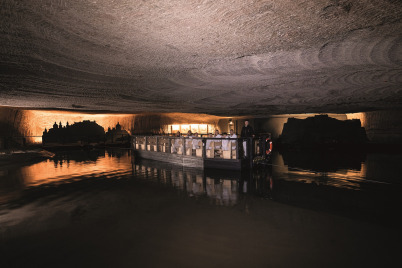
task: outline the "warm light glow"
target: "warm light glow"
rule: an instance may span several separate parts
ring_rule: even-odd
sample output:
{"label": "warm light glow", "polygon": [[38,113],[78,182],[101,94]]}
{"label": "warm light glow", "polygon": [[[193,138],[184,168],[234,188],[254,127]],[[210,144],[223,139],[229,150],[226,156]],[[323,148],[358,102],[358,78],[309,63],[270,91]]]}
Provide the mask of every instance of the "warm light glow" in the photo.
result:
{"label": "warm light glow", "polygon": [[366,120],[365,113],[348,113],[350,114],[346,114],[348,120],[355,119],[359,119],[361,123],[362,128],[363,127],[367,127],[366,122]]}
{"label": "warm light glow", "polygon": [[179,131],[183,134],[185,134],[189,131],[187,130],[191,130],[192,133],[206,134],[209,132],[214,132],[215,128],[215,126],[214,125],[206,124],[176,124],[172,125],[168,125],[168,131],[171,133],[175,133],[178,131]]}
{"label": "warm light glow", "polygon": [[193,134],[194,133],[198,133],[199,131],[199,125],[197,124],[191,124],[191,128],[190,128]]}
{"label": "warm light glow", "polygon": [[186,124],[182,124],[184,125],[181,125],[181,132],[184,133],[188,132],[189,129],[190,131],[190,125]]}
{"label": "warm light glow", "polygon": [[[66,126],[67,122],[71,125],[77,122],[81,122],[85,120],[94,121],[98,124],[103,127],[106,132],[109,127],[112,128],[119,122],[123,129],[130,133],[133,129],[136,116],[135,114],[100,114],[84,113],[68,111],[62,111],[26,110],[22,110],[22,119],[19,125],[20,129],[22,130],[27,142],[32,143],[40,143],[45,128],[48,130],[52,128],[54,123],[60,123],[64,126]],[[215,126],[219,120],[219,118],[215,116],[199,114],[169,113],[163,115],[177,123],[174,124],[161,126],[164,133],[175,133],[178,131],[185,133],[190,129],[194,132],[198,132],[200,134],[206,134],[209,132],[214,132]],[[187,121],[191,117],[192,122]]]}
{"label": "warm light glow", "polygon": [[65,126],[67,122],[71,125],[75,122],[80,122],[84,120],[96,121],[96,123],[103,127],[106,132],[109,127],[113,128],[119,122],[123,129],[130,131],[132,124],[134,115],[128,114],[87,114],[74,112],[60,111],[50,111],[30,110],[25,112],[24,119],[25,117],[25,127],[27,127],[28,132],[31,137],[31,142],[40,142],[42,141],[41,137],[45,128],[48,130],[54,126],[52,125],[56,122],[58,125],[61,121],[61,125]]}
{"label": "warm light glow", "polygon": [[208,131],[208,125],[206,124],[200,124],[199,127],[199,132],[202,133],[207,133]]}
{"label": "warm light glow", "polygon": [[33,143],[42,143],[42,137],[34,136],[36,137],[31,137],[32,144]]}
{"label": "warm light glow", "polygon": [[76,161],[72,160],[68,161],[64,159],[62,160],[55,160],[51,159],[22,168],[21,173],[24,180],[24,184],[28,187],[42,185],[42,184],[66,182],[66,180],[72,181],[76,178],[81,178],[85,176],[91,177],[95,179],[98,177],[104,177],[131,174],[131,167],[130,156],[128,153],[119,157],[119,161],[116,161],[116,158],[107,154],[101,156],[95,161]]}

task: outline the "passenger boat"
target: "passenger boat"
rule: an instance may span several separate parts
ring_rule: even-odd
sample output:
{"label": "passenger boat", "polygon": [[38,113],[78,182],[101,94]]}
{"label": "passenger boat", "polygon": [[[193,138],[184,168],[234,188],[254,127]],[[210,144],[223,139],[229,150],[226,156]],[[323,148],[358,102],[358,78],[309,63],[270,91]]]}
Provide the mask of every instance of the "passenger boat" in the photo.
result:
{"label": "passenger boat", "polygon": [[[171,163],[188,167],[203,168],[212,168],[223,169],[240,170],[243,168],[248,168],[252,166],[252,160],[254,144],[253,139],[225,138],[183,137],[157,136],[142,136],[132,135],[132,148],[137,157]],[[243,145],[249,153],[244,154]]]}

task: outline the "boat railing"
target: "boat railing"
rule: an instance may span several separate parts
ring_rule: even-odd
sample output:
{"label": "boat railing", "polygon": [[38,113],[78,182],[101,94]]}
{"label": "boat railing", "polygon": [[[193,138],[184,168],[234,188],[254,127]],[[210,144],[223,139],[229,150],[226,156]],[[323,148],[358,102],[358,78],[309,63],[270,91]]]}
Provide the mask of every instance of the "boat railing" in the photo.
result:
{"label": "boat railing", "polygon": [[256,147],[255,139],[249,138],[221,138],[199,137],[182,137],[160,136],[144,136],[132,135],[132,147],[137,150],[174,154],[204,158],[219,159],[242,159],[249,158],[254,154]]}

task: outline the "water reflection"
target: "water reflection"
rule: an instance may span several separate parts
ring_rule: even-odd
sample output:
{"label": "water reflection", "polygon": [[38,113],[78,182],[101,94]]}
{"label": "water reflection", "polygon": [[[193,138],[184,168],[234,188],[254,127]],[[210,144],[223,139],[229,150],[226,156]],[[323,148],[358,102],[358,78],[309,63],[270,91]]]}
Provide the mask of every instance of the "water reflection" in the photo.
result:
{"label": "water reflection", "polygon": [[402,159],[401,155],[388,155],[382,159],[378,159],[379,154],[364,154],[359,152],[355,153],[346,152],[342,154],[338,153],[317,154],[305,152],[286,152],[281,154],[276,152],[273,157],[274,176],[277,178],[290,181],[295,181],[303,183],[313,183],[317,185],[323,185],[356,190],[360,189],[368,184],[389,184],[396,183],[400,185],[398,165],[395,164]]}
{"label": "water reflection", "polygon": [[[188,196],[197,198],[200,197],[208,197],[213,204],[229,206],[234,205],[238,202],[238,192],[240,173],[230,173],[232,172],[223,173],[220,171],[213,171],[205,172],[204,170],[198,169],[185,168],[149,160],[143,160],[139,162],[133,162],[133,173],[136,178],[148,181],[154,181],[165,185],[170,186],[185,192]],[[214,177],[211,173],[216,175]]]}
{"label": "water reflection", "polygon": [[80,191],[89,192],[108,188],[112,182],[119,187],[125,187],[119,181],[127,181],[131,183],[144,182],[155,186],[171,188],[191,198],[208,200],[211,204],[222,206],[233,206],[249,202],[254,198],[271,199],[278,202],[314,209],[322,209],[347,214],[364,214],[374,218],[378,216],[388,217],[401,208],[401,191],[398,165],[402,155],[369,155],[362,160],[358,158],[350,165],[342,164],[332,165],[329,169],[327,164],[315,168],[299,155],[299,157],[275,153],[272,158],[272,165],[241,172],[218,170],[206,170],[194,169],[148,160],[139,161],[132,156],[129,150],[112,149],[114,150],[101,150],[58,152],[53,159],[26,166],[11,168],[0,168],[0,203],[5,204],[17,200],[27,203],[31,202],[31,198],[41,198],[47,195],[60,195],[66,185],[71,185],[67,194]]}
{"label": "water reflection", "polygon": [[283,159],[284,164],[291,167],[320,172],[336,172],[339,170],[360,170],[361,164],[365,162],[367,156],[364,151],[333,151],[325,150],[321,151],[317,150],[313,151],[308,151],[281,151],[280,154],[278,153]]}
{"label": "water reflection", "polygon": [[58,152],[54,158],[30,165],[10,168],[4,167],[0,167],[0,203],[4,203],[10,200],[16,199],[21,197],[25,190],[37,187],[46,187],[69,183],[76,181],[101,178],[110,178],[117,179],[122,176],[126,176],[131,174],[131,156],[129,150],[115,150],[111,151],[99,150],[79,150],[75,151]]}
{"label": "water reflection", "polygon": [[130,156],[129,151],[109,151],[106,155],[104,150],[86,150],[88,151],[64,152],[58,153],[53,159],[41,162],[21,169],[21,173],[25,187],[32,187],[47,184],[65,183],[77,179],[79,180],[85,177],[91,177],[96,178],[100,176],[104,176],[112,178],[116,178],[120,175],[124,175],[129,174],[130,168]]}
{"label": "water reflection", "polygon": [[398,222],[397,215],[392,212],[401,208],[400,196],[401,192],[400,184],[387,182],[380,179],[367,180],[367,162],[360,165],[360,169],[346,169],[342,166],[339,170],[334,170],[326,172],[320,172],[313,170],[306,170],[286,165],[281,154],[275,153],[272,165],[241,172],[236,172],[213,170],[204,170],[184,168],[149,160],[143,160],[139,162],[133,162],[133,171],[136,179],[155,182],[177,189],[191,197],[198,198],[208,198],[213,205],[233,206],[238,205],[246,209],[251,201],[256,198],[269,199],[273,201],[316,210],[333,212],[352,217],[357,217],[374,221],[392,218],[389,222]]}

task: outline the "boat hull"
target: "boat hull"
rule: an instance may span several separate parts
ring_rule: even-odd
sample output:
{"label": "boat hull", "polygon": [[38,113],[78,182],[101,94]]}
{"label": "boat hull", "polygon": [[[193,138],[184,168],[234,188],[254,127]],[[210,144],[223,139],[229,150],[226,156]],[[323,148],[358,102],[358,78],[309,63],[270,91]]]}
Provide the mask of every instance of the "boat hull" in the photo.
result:
{"label": "boat hull", "polygon": [[204,159],[200,157],[184,155],[167,153],[142,150],[134,150],[134,152],[137,157],[159,161],[166,162],[187,167],[200,168],[230,169],[231,170],[240,170],[245,167],[246,160],[238,159],[228,159],[206,158]]}

